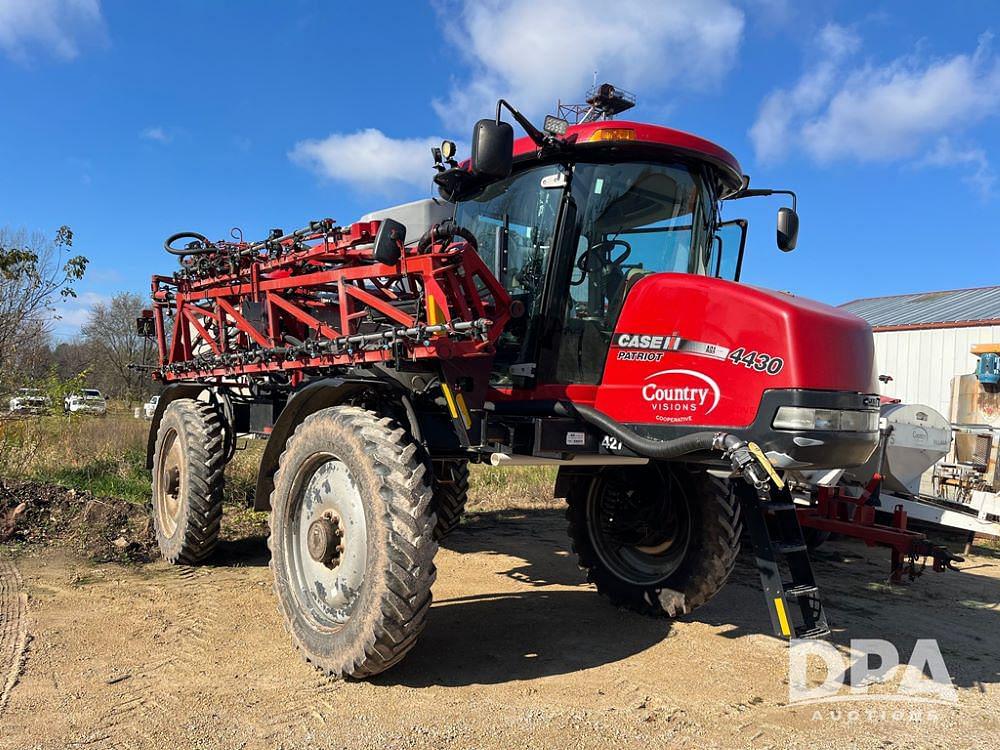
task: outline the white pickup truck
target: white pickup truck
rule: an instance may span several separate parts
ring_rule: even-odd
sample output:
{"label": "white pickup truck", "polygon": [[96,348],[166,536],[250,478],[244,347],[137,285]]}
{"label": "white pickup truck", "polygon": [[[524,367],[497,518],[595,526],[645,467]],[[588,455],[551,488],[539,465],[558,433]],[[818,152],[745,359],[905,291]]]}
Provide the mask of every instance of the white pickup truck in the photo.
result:
{"label": "white pickup truck", "polygon": [[154,395],[143,405],[143,415],[145,419],[151,420],[155,414],[159,399],[159,395]]}
{"label": "white pickup truck", "polygon": [[67,395],[64,401],[64,411],[71,414],[84,414],[105,415],[107,411],[107,401],[101,392],[96,389],[83,389],[78,392]]}
{"label": "white pickup truck", "polygon": [[37,389],[23,388],[18,390],[14,396],[9,400],[9,409],[12,414],[40,414],[48,412],[51,406],[51,399],[43,392]]}

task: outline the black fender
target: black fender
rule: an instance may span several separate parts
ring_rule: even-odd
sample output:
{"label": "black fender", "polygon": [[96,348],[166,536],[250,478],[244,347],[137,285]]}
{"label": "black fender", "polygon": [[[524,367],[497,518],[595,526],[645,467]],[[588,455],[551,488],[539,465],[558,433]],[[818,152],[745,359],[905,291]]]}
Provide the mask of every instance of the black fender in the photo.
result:
{"label": "black fender", "polygon": [[310,415],[320,410],[341,404],[355,394],[378,389],[384,391],[401,405],[407,416],[408,426],[418,441],[420,433],[415,414],[409,399],[403,391],[393,388],[385,381],[368,378],[349,379],[341,378],[324,378],[310,381],[303,387],[292,394],[276,421],[268,438],[260,464],[254,497],[253,509],[259,511],[270,511],[270,497],[274,487],[274,476],[278,468],[279,459],[288,440],[298,425]]}
{"label": "black fender", "polygon": [[225,438],[225,461],[229,461],[235,452],[236,444],[233,422],[233,411],[231,403],[227,395],[215,388],[197,383],[176,383],[166,387],[162,392],[152,419],[147,440],[146,459],[146,468],[152,471],[157,434],[163,413],[171,401],[182,398],[199,399],[204,392],[209,394],[208,402],[216,405],[223,419]]}

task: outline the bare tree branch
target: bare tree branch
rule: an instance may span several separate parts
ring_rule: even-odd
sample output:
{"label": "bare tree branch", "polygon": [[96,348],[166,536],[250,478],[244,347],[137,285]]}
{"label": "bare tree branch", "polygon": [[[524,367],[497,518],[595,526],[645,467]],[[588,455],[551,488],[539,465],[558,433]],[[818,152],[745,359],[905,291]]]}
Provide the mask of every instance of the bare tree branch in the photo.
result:
{"label": "bare tree branch", "polygon": [[123,292],[115,295],[108,304],[98,303],[93,306],[88,322],[81,328],[84,339],[93,349],[98,360],[108,365],[112,381],[108,390],[131,399],[142,391],[146,376],[141,372],[129,368],[129,364],[147,364],[152,355],[148,339],[138,336],[135,319],[141,315],[144,300],[136,294]]}
{"label": "bare tree branch", "polygon": [[61,297],[75,297],[74,283],[83,277],[88,261],[83,255],[70,256],[73,239],[72,231],[63,225],[52,240],[40,232],[30,233],[23,229],[0,228],[0,387],[6,381],[16,377],[20,369],[20,353],[35,349],[43,336],[48,333],[53,317],[55,302]]}

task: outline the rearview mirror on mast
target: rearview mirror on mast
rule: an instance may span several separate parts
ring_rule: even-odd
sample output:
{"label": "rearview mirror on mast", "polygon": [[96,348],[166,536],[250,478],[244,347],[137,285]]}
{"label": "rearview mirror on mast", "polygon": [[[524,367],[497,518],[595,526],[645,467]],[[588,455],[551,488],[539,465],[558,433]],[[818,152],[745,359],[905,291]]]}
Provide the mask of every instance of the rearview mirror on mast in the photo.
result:
{"label": "rearview mirror on mast", "polygon": [[744,174],[742,187],[734,193],[725,199],[734,200],[750,197],[778,195],[790,195],[792,200],[792,208],[782,207],[777,211],[777,223],[776,244],[781,251],[788,252],[796,248],[799,225],[799,219],[797,213],[797,197],[794,191],[786,190],[762,189],[749,189],[749,176]]}
{"label": "rearview mirror on mast", "polygon": [[484,119],[477,122],[473,133],[471,151],[471,170],[475,175],[492,180],[504,179],[510,175],[512,169],[514,136],[512,126],[506,122],[490,119]]}
{"label": "rearview mirror on mast", "polygon": [[776,240],[778,248],[784,252],[789,252],[796,248],[799,223],[798,215],[794,209],[786,207],[780,207],[777,213],[777,235]]}

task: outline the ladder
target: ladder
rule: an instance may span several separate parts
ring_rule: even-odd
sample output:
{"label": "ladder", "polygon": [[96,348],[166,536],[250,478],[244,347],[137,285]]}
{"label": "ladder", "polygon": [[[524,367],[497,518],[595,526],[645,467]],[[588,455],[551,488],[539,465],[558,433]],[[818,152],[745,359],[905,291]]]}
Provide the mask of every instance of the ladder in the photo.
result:
{"label": "ladder", "polygon": [[[736,482],[744,510],[744,519],[752,540],[756,561],[775,635],[798,639],[821,638],[830,632],[793,500],[787,488],[770,485],[766,488],[757,490],[742,482]],[[790,578],[784,578],[778,559],[783,559]]]}

